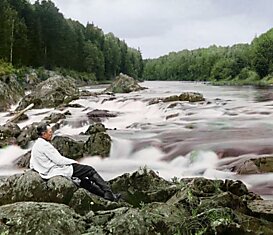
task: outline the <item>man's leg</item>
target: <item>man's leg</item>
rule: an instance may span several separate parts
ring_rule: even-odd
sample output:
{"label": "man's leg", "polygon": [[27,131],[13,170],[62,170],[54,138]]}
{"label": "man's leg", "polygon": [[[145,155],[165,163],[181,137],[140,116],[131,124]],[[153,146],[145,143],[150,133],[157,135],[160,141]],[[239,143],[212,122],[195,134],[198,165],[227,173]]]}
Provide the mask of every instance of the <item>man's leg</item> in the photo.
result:
{"label": "man's leg", "polygon": [[77,177],[82,180],[83,179],[87,178],[86,177],[100,187],[100,188],[104,193],[104,197],[105,199],[113,201],[117,199],[116,198],[108,184],[103,179],[97,172],[93,167],[86,165],[79,164],[75,163],[72,164],[73,168],[73,177]]}
{"label": "man's leg", "polygon": [[80,186],[85,189],[92,193],[102,197],[104,197],[104,191],[101,190],[99,186],[98,186],[94,183],[90,182],[90,180],[85,178],[83,178],[82,180],[81,178]]}

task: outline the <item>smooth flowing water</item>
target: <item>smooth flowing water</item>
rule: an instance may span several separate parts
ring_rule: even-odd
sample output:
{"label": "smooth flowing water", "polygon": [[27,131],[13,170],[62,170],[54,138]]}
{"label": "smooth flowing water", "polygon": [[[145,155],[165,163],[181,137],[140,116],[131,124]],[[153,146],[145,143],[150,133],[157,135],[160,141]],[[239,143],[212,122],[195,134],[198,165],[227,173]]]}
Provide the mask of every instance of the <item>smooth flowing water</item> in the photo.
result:
{"label": "smooth flowing water", "polygon": [[[108,133],[112,139],[110,158],[102,159],[97,156],[89,156],[81,159],[80,163],[89,164],[96,168],[107,180],[127,172],[132,172],[141,167],[146,166],[158,172],[160,176],[169,179],[176,177],[193,177],[202,176],[215,179],[239,179],[245,182],[249,188],[266,196],[273,194],[273,174],[245,175],[238,175],[230,171],[230,163],[244,158],[246,153],[254,155],[273,153],[273,94],[270,88],[265,89],[250,87],[219,87],[202,83],[153,81],[140,84],[148,89],[128,94],[104,95],[86,97],[72,102],[84,106],[84,108],[68,108],[72,115],[65,120],[65,124],[54,135],[76,135],[86,130],[90,124],[87,113],[96,109],[109,111],[117,116],[102,120],[103,124],[109,129]],[[13,161],[28,150],[23,150],[16,146],[10,146],[4,149],[0,149],[0,163],[1,175],[8,175],[22,171],[14,167]],[[180,102],[149,104],[151,99],[179,94],[186,91],[202,92],[206,100],[198,103]],[[28,111],[29,120],[18,124],[23,127],[35,121],[39,121],[52,112],[62,112],[50,109]],[[101,91],[105,87],[98,86],[82,88],[92,91]],[[0,113],[0,124],[4,124],[8,118],[5,113]]]}

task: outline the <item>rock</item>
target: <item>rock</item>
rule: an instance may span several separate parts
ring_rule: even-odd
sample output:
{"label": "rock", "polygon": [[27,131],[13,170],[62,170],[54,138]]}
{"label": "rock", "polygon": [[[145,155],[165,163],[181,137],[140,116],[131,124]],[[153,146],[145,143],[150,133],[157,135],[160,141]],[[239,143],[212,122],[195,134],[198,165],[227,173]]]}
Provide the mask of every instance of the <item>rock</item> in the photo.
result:
{"label": "rock", "polygon": [[[175,234],[178,230],[180,224],[182,219],[188,216],[188,214],[181,206],[181,208],[174,206],[169,206],[163,203],[153,203],[146,205],[141,209],[135,208],[121,208],[114,210],[110,212],[105,212],[93,217],[93,224],[99,224],[103,222],[103,218],[107,222],[104,226],[106,233],[119,234]],[[99,219],[95,218],[99,216]],[[98,219],[99,223],[96,221]]]}
{"label": "rock", "polygon": [[[46,181],[41,178],[37,172],[29,171],[21,175],[14,175],[0,182],[0,234],[25,234],[26,229],[30,234],[33,228],[44,229],[42,222],[51,228],[55,228],[54,234],[76,234],[70,229],[75,228],[82,234],[251,234],[256,235],[265,234],[272,235],[272,201],[256,200],[260,197],[250,193],[242,182],[229,180],[211,180],[203,178],[189,178],[174,182],[166,181],[150,170],[145,168],[130,174],[125,174],[110,181],[114,192],[121,192],[125,202],[111,202],[90,193],[83,188],[79,188],[70,180],[60,176],[54,177]],[[57,226],[52,218],[58,221]]]}
{"label": "rock", "polygon": [[[201,93],[193,92],[184,92],[179,95],[180,96],[176,95],[163,98],[155,98],[150,100],[148,104],[151,105],[156,104],[160,102],[175,102],[180,101],[197,102],[203,101],[205,100],[202,94]],[[168,108],[172,108],[174,107],[179,103],[174,103],[173,105],[169,105]]]}
{"label": "rock", "polygon": [[117,115],[113,113],[111,113],[107,110],[100,110],[96,109],[92,111],[87,113],[88,118],[95,122],[101,122],[103,119],[111,117],[116,117]]}
{"label": "rock", "polygon": [[13,123],[8,123],[0,127],[0,148],[11,144],[16,143],[16,139],[19,135],[21,130],[20,130],[19,126]]}
{"label": "rock", "polygon": [[271,200],[256,200],[252,201],[249,201],[247,205],[247,206],[256,217],[262,218],[267,220],[273,222],[273,201]]}
{"label": "rock", "polygon": [[83,157],[84,151],[84,144],[86,144],[82,141],[77,141],[69,137],[59,136],[55,136],[52,141],[53,146],[64,156],[68,158],[75,159],[75,160]]}
{"label": "rock", "polygon": [[[39,122],[35,122],[31,124],[26,126],[22,129],[20,134],[17,138],[17,140],[16,140],[18,145],[23,148],[27,148],[30,141],[33,141],[37,139],[38,137],[37,131],[37,127],[43,123],[45,123],[49,124],[53,122],[58,120],[58,118],[62,118],[66,116],[63,114],[52,114],[54,115],[50,115],[47,119],[44,119],[44,121],[37,123]],[[52,130],[53,132],[60,128],[61,124],[61,122],[59,122],[52,126]],[[45,121],[46,120],[48,121]]]}
{"label": "rock", "polygon": [[[180,102],[181,101],[197,102],[203,101],[205,100],[202,94],[197,92],[186,92],[182,93],[178,96]],[[167,99],[163,101],[165,102],[169,102],[167,97]],[[172,100],[171,97],[170,100]]]}
{"label": "rock", "polygon": [[31,151],[28,151],[27,153],[21,156],[15,161],[15,165],[20,168],[29,168],[30,165]]}
{"label": "rock", "polygon": [[39,81],[37,73],[34,71],[33,71],[28,74],[26,74],[26,79],[25,77],[27,84],[29,84],[31,86],[36,85],[40,82]]}
{"label": "rock", "polygon": [[86,90],[81,90],[80,92],[80,96],[85,97],[92,96],[96,96],[99,95],[95,92],[93,92]]}
{"label": "rock", "polygon": [[37,172],[30,170],[20,175],[15,175],[7,178],[0,187],[0,194],[1,198],[0,205],[10,204],[11,203],[23,201],[49,202],[54,202],[59,203],[68,204],[72,198],[74,193],[77,189],[77,186],[70,180],[64,177],[60,176],[53,177],[47,181],[43,180]]}
{"label": "rock", "polygon": [[0,77],[0,112],[3,112],[8,110],[12,104],[16,104],[19,100],[24,94],[24,91],[17,81],[16,76],[12,75],[8,75]]}
{"label": "rock", "polygon": [[23,201],[37,201],[48,202],[49,198],[46,183],[39,175],[39,174],[33,171],[29,171],[24,174],[20,175],[14,175],[6,179],[6,181],[1,185],[0,190],[0,196],[1,198],[0,205],[10,204],[11,203]]}
{"label": "rock", "polygon": [[63,107],[77,108],[84,108],[84,106],[76,103],[71,104],[71,103],[67,104]]}
{"label": "rock", "polygon": [[66,204],[68,205],[74,195],[74,191],[75,193],[77,190],[77,186],[72,181],[65,178],[61,176],[57,176],[51,178],[47,181],[48,195],[51,202],[61,203]]}
{"label": "rock", "polygon": [[103,198],[90,193],[84,189],[80,188],[74,193],[72,198],[70,201],[69,206],[75,210],[78,213],[82,215],[86,214],[91,211],[95,212],[97,211],[101,211],[112,210],[126,205],[127,206],[131,206],[127,204],[120,202],[118,203],[105,200]]}
{"label": "rock", "polygon": [[90,135],[89,139],[86,142],[84,146],[84,151],[88,154],[94,155],[98,155],[104,157],[105,157],[109,156],[111,145],[111,139],[109,135],[105,132],[106,130],[103,124],[99,123],[93,125],[91,125],[85,133],[86,134]]}
{"label": "rock", "polygon": [[15,123],[19,123],[23,121],[27,120],[30,118],[25,114],[21,114],[23,115],[18,116],[18,118],[14,119],[13,122]]}
{"label": "rock", "polygon": [[96,134],[102,132],[106,132],[106,130],[105,126],[101,123],[97,123],[93,125],[90,125],[86,132],[83,134],[87,135],[91,135]]}
{"label": "rock", "polygon": [[17,203],[11,204],[0,207],[0,233],[3,234],[46,234],[82,234],[85,229],[85,224],[84,220],[71,209],[67,206],[62,204],[50,203],[28,202],[19,202]]}
{"label": "rock", "polygon": [[35,140],[38,138],[37,130],[37,126],[41,125],[40,124],[40,123],[35,122],[31,124],[27,126],[26,126],[22,129],[20,134],[17,138],[17,143],[20,147],[25,148],[27,148],[30,141]]}
{"label": "rock", "polygon": [[268,173],[273,172],[273,157],[271,156],[267,156],[269,157],[263,157],[246,160],[243,164],[237,167],[236,171],[240,174],[251,174],[264,173]]}
{"label": "rock", "polygon": [[55,123],[62,119],[65,119],[66,117],[67,116],[63,113],[51,113],[50,116],[44,118],[43,121],[45,121],[49,123]]}
{"label": "rock", "polygon": [[154,171],[144,168],[130,175],[128,173],[118,177],[110,181],[111,187],[114,191],[121,193],[124,200],[134,206],[140,206],[141,203],[158,202],[165,202],[174,194],[179,190],[176,186],[169,182],[159,177]]}
{"label": "rock", "polygon": [[105,90],[105,92],[122,93],[127,93],[140,90],[147,89],[140,86],[135,79],[124,74],[120,73],[120,75],[116,77],[112,84]]}
{"label": "rock", "polygon": [[84,144],[84,148],[85,152],[91,155],[98,155],[102,157],[108,157],[110,152],[111,144],[111,139],[109,135],[106,133],[100,132],[90,136],[86,143]]}
{"label": "rock", "polygon": [[17,110],[21,110],[28,106],[29,104],[33,103],[35,108],[49,108],[56,107],[62,104],[67,104],[73,100],[79,98],[79,91],[75,84],[75,82],[71,79],[63,77],[57,75],[50,78],[40,83],[36,86],[34,91],[30,94],[24,97],[19,104]]}

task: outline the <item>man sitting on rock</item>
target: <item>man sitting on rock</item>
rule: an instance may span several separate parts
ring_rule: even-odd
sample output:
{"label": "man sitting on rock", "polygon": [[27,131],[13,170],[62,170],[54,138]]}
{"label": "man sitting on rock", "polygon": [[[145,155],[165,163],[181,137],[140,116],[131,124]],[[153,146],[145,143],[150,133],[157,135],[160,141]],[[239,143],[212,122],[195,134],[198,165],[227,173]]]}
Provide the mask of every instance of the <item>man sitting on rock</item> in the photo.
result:
{"label": "man sitting on rock", "polygon": [[79,164],[74,160],[65,157],[61,155],[58,151],[50,142],[52,138],[53,134],[52,130],[49,125],[43,124],[37,127],[37,132],[39,137],[32,148],[30,162],[30,168],[38,172],[43,179],[48,179],[55,176],[63,176],[69,178],[75,177],[81,180],[80,186],[95,194],[100,196],[107,200],[113,201],[117,201],[119,195],[114,194],[109,186],[97,172],[93,167],[86,165]]}

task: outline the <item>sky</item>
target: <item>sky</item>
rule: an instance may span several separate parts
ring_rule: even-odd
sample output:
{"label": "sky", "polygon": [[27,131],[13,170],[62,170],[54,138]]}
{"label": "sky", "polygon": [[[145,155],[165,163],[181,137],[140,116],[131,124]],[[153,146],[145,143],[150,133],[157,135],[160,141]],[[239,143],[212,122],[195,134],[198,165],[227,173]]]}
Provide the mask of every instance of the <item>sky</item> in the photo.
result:
{"label": "sky", "polygon": [[233,45],[239,43],[250,43],[256,35],[258,36],[273,27],[273,0],[52,0],[66,18],[71,18],[80,22],[85,25],[88,22],[92,22],[106,33],[112,32],[116,36],[125,41],[129,47],[140,48],[143,58],[156,58],[174,51],[180,51],[186,49],[194,49],[208,47],[211,45],[224,46]]}

